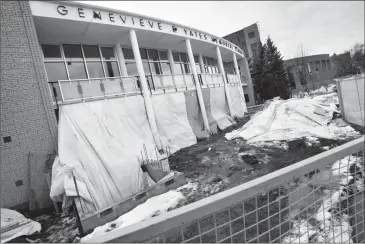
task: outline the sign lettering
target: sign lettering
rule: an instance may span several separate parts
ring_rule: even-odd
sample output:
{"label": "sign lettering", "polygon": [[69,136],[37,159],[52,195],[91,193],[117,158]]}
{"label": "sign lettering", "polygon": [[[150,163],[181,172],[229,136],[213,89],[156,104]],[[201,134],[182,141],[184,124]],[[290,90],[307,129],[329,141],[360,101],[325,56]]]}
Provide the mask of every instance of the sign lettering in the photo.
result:
{"label": "sign lettering", "polygon": [[[244,55],[243,51],[235,45],[232,44],[223,39],[207,35],[198,31],[188,29],[175,26],[171,26],[173,33],[184,33],[187,37],[191,37],[206,41],[211,41],[211,42],[228,48],[243,55]],[[113,23],[126,24],[130,24],[135,25],[135,21],[134,17],[126,16],[114,13],[108,13],[92,10],[93,15],[92,18],[102,20],[102,15],[106,15],[104,19]],[[163,25],[162,23],[149,20],[146,20],[142,18],[138,18],[139,25],[142,27],[147,27],[153,29],[163,30]],[[65,16],[69,14],[69,11],[66,6],[62,5],[57,5],[57,12],[61,15]],[[76,11],[78,18],[86,18],[85,10],[82,8],[77,8]],[[144,22],[147,21],[148,25]]]}

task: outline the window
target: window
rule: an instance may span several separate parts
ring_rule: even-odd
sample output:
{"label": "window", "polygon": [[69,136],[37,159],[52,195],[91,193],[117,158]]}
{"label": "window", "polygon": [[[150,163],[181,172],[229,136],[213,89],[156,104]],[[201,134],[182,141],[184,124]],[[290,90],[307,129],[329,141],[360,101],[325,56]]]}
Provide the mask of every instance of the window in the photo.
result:
{"label": "window", "polygon": [[249,102],[249,98],[248,94],[244,94],[245,100],[247,102]]}
{"label": "window", "polygon": [[296,88],[295,80],[292,70],[293,66],[287,66],[286,69],[289,81],[289,83],[292,88]]}
{"label": "window", "polygon": [[250,32],[248,34],[249,39],[256,37],[255,36],[255,35],[254,31]]}
{"label": "window", "polygon": [[71,81],[73,79],[87,79],[87,76],[84,62],[67,62],[67,67]]}
{"label": "window", "polygon": [[113,47],[100,47],[97,45],[85,45],[69,44],[55,45],[43,44],[42,48],[44,56],[45,66],[48,78],[48,81],[53,81],[73,79],[83,79],[100,78],[121,76],[120,75],[119,67]]}
{"label": "window", "polygon": [[117,62],[106,62],[102,63],[104,64],[105,73],[106,77],[116,77],[120,76],[119,70]]}
{"label": "window", "polygon": [[226,74],[236,74],[234,66],[234,63],[232,62],[223,62],[224,69]]}
{"label": "window", "polygon": [[188,61],[188,57],[186,53],[173,53],[174,63],[176,73],[179,74],[180,72],[185,74],[189,74],[192,73],[189,60]]}
{"label": "window", "polygon": [[48,81],[69,80],[68,79],[67,72],[65,67],[65,63],[63,62],[46,62],[45,64],[46,72],[48,77]]}
{"label": "window", "polygon": [[205,70],[205,73],[211,73],[209,74],[219,73],[218,64],[216,63],[218,63],[216,59],[208,57],[203,57],[203,61]]}
{"label": "window", "polygon": [[59,45],[42,45],[42,48],[45,60],[46,59],[50,58],[53,59],[60,59],[62,58],[60,49]]}
{"label": "window", "polygon": [[83,59],[83,57],[81,49],[81,45],[65,44],[64,43],[63,48],[65,57],[68,58]]}
{"label": "window", "polygon": [[101,58],[100,59],[100,54],[98,46],[89,46],[85,45],[83,46],[85,58],[88,59],[96,59],[100,60]]}

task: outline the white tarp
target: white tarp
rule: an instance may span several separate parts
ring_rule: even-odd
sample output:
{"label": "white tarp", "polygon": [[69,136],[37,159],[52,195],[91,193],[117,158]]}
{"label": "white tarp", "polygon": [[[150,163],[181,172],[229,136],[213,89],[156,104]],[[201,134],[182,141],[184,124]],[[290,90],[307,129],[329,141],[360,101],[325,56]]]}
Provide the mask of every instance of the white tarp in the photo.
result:
{"label": "white tarp", "polygon": [[184,93],[180,92],[178,93],[170,93],[152,96],[151,99],[153,107],[158,130],[162,140],[165,140],[165,145],[168,145],[172,154],[178,150],[192,145],[197,143],[197,140],[188,120],[185,97]]}
{"label": "white tarp", "polygon": [[[256,115],[247,123],[241,128],[230,133],[227,133],[225,137],[229,140],[240,137],[251,142],[282,140],[289,140],[308,136],[312,136],[324,138],[332,138],[332,132],[327,124],[332,120],[333,108],[330,106],[326,106],[315,100],[308,98],[304,98],[302,99],[290,99],[285,101],[279,100],[274,101],[265,109]],[[318,110],[323,115],[316,114]]]}
{"label": "white tarp", "polygon": [[234,115],[239,118],[242,118],[244,115],[246,109],[247,112],[246,104],[244,98],[245,97],[241,94],[240,87],[241,86],[229,86],[229,90],[231,99],[231,103]]}
{"label": "white tarp", "polygon": [[41,224],[35,221],[28,219],[24,216],[18,212],[13,210],[2,208],[1,209],[1,230],[5,230],[1,235],[1,243],[7,242],[20,236],[29,235],[30,235],[36,232],[40,232],[41,230]]}
{"label": "white tarp", "polygon": [[71,172],[75,175],[80,193],[84,200],[92,203],[97,210],[107,207],[122,199],[143,190],[143,176],[138,159],[145,143],[149,157],[154,160],[156,154],[155,145],[147,118],[143,98],[139,96],[126,97],[60,106],[59,137],[59,161],[53,164],[51,198],[55,199],[64,193],[68,196],[74,196],[76,193]]}
{"label": "white tarp", "polygon": [[235,123],[234,121],[229,115],[228,107],[224,87],[218,87],[214,88],[209,88],[210,90],[210,96],[211,112],[213,117],[216,121],[220,129],[223,130]]}

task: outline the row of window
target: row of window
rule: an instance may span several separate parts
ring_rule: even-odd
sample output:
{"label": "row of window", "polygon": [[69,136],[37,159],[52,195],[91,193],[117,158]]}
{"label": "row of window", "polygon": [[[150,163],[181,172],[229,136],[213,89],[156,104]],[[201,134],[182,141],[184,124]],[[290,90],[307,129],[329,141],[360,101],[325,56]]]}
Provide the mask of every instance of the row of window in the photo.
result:
{"label": "row of window", "polygon": [[[120,68],[113,46],[108,46],[65,44],[59,45],[47,44],[42,46],[46,70],[49,81],[81,79],[115,77],[121,76]],[[163,50],[144,49],[140,49],[140,53],[143,65],[144,71],[146,75],[167,75],[172,74],[172,68],[175,74],[192,74],[192,69],[188,57],[186,53],[173,53],[173,58],[174,62],[172,66],[168,59],[167,51]],[[138,76],[137,68],[133,50],[129,48],[122,48],[128,76]],[[209,57],[203,57],[204,68],[205,73],[219,73],[218,64],[217,60]],[[224,68],[227,74],[235,74],[234,69],[233,62],[228,63],[224,63]],[[195,65],[197,73],[202,73],[200,68],[198,55],[194,55]]]}

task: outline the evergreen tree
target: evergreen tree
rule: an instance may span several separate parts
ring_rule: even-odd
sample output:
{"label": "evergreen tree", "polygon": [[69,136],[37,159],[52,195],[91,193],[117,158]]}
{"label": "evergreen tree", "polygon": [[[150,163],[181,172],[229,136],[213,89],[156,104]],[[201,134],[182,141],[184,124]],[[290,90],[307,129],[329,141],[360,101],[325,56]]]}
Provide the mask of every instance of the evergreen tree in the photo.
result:
{"label": "evergreen tree", "polygon": [[254,60],[253,68],[252,73],[253,82],[255,94],[259,95],[260,96],[260,100],[264,99],[263,93],[264,87],[263,82],[264,84],[265,68],[265,57],[266,45],[262,45],[260,41],[259,46],[259,54],[258,58]]}
{"label": "evergreen tree", "polygon": [[264,84],[264,88],[268,90],[265,93],[265,99],[270,99],[274,97],[279,96],[283,99],[289,99],[291,93],[289,81],[284,65],[283,59],[280,53],[277,49],[270,37],[267,38],[266,45],[265,59],[266,71],[265,80]]}

